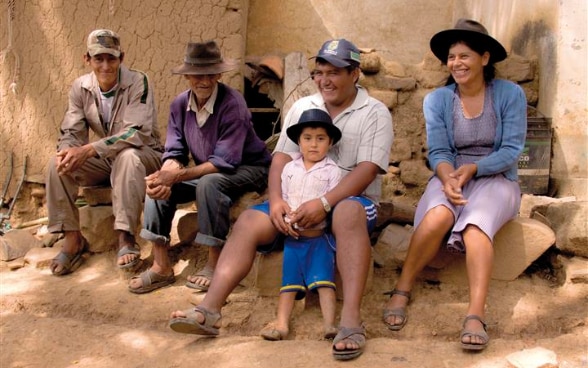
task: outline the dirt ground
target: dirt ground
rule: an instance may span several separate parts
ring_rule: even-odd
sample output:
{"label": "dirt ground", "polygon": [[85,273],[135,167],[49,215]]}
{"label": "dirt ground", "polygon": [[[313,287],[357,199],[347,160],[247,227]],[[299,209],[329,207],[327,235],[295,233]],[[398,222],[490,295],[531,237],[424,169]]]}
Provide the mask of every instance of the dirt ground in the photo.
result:
{"label": "dirt ground", "polygon": [[324,368],[350,366],[362,368],[373,367],[510,367],[507,357],[513,353],[540,347],[554,352],[560,368],[588,367],[588,285],[558,282],[538,271],[526,274],[511,282],[492,281],[488,302],[488,321],[491,345],[481,353],[464,353],[457,342],[468,299],[462,266],[457,262],[433,277],[419,281],[413,293],[414,297],[408,311],[410,321],[401,332],[390,332],[381,322],[381,311],[386,298],[382,293],[395,285],[397,270],[376,267],[369,292],[365,296],[362,311],[368,333],[366,351],[359,359],[349,362],[337,362],[331,356],[331,343],[320,339],[322,326],[317,300],[296,304],[289,340],[277,342],[264,341],[258,335],[261,328],[275,316],[277,297],[261,297],[255,288],[237,287],[223,310],[223,328],[219,337],[210,338],[174,333],[167,325],[169,313],[176,309],[185,309],[203,297],[184,286],[185,278],[203,262],[197,249],[187,247],[177,249],[176,284],[145,295],[136,295],[127,291],[128,274],[115,269],[115,252],[90,255],[79,271],[67,276],[54,278],[47,268],[24,267],[11,272],[5,263],[0,266],[0,368],[53,367],[320,367]]}

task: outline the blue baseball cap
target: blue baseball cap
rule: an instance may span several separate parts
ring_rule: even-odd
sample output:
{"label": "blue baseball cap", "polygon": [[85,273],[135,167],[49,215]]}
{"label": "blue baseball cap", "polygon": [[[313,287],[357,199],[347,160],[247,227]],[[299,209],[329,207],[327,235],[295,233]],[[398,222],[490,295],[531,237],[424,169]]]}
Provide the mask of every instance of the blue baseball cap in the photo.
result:
{"label": "blue baseball cap", "polygon": [[337,67],[345,67],[352,66],[359,67],[360,63],[360,50],[351,42],[345,39],[337,39],[333,40],[330,40],[324,43],[316,56],[310,58],[320,58]]}

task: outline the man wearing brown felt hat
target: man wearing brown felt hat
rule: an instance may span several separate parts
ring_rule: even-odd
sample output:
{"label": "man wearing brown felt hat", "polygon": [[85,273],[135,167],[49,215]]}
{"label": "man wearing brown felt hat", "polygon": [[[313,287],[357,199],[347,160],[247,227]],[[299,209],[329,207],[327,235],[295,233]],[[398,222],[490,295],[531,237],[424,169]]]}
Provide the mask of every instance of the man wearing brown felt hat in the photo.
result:
{"label": "man wearing brown felt hat", "polygon": [[190,88],[179,94],[171,103],[162,169],[146,177],[147,186],[144,213],[144,227],[139,235],[153,243],[154,262],[151,268],[130,281],[129,290],[134,293],[146,293],[173,283],[175,279],[168,252],[172,219],[179,204],[196,201],[199,227],[195,242],[209,247],[207,264],[194,275],[188,277],[186,286],[201,291],[207,291],[230,226],[229,211],[231,206],[242,194],[253,191],[262,192],[267,184],[268,167],[271,159],[264,142],[256,135],[245,100],[239,92],[220,82],[222,73],[235,69],[238,65],[235,61],[223,59],[216,41],[188,42],[182,64],[172,69],[172,74],[184,75]]}

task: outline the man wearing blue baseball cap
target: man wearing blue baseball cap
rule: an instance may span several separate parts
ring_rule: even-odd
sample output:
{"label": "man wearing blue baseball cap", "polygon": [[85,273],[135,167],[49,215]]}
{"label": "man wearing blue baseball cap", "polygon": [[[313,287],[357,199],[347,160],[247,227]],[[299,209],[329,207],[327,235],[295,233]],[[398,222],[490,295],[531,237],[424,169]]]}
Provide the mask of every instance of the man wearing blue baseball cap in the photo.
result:
{"label": "man wearing blue baseball cap", "polygon": [[309,109],[325,110],[342,133],[342,139],[330,149],[328,155],[338,164],[343,177],[338,185],[319,198],[310,200],[300,205],[289,221],[303,228],[308,228],[326,219],[336,240],[336,262],[341,277],[344,297],[338,333],[333,342],[332,353],[335,359],[348,360],[356,358],[364,351],[366,335],[360,312],[361,303],[368,274],[371,255],[369,234],[375,227],[378,200],[381,192],[381,175],[387,171],[393,135],[391,114],[384,104],[369,96],[366,90],[357,84],[360,74],[360,50],[346,39],[336,39],[325,42],[315,57],[315,67],[311,74],[318,90],[316,94],[302,98],[293,105],[286,116],[279,140],[274,151],[269,176],[269,209],[264,211],[254,207],[243,212],[235,224],[217,265],[216,272],[206,296],[199,306],[188,310],[172,312],[170,327],[178,332],[205,335],[217,335],[221,320],[220,310],[229,294],[248,273],[253,263],[258,245],[274,244],[279,234],[297,236],[296,230],[283,220],[288,211],[288,204],[282,199],[280,174],[285,165],[292,160],[291,154],[298,151],[298,146],[287,137],[288,126],[296,124],[303,112]]}

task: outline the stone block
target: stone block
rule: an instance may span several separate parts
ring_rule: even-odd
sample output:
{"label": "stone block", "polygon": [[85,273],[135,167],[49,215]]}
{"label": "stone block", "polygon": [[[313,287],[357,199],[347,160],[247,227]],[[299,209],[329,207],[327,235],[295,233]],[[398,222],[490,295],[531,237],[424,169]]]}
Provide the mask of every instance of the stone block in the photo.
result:
{"label": "stone block", "polygon": [[426,183],[432,175],[434,173],[426,166],[426,162],[423,160],[407,160],[401,162],[399,166],[401,173],[401,179],[404,184],[417,186],[422,183]]}
{"label": "stone block", "polygon": [[383,89],[390,90],[411,91],[416,89],[416,79],[409,77],[403,77],[383,76],[379,81],[378,86]]}
{"label": "stone block", "polygon": [[401,265],[405,260],[410,240],[413,230],[412,226],[408,225],[404,226],[393,223],[387,226],[382,232],[373,248],[373,256],[375,263],[381,266],[395,268]]}
{"label": "stone block", "polygon": [[577,200],[574,196],[560,198],[555,198],[547,196],[534,195],[530,194],[523,194],[521,198],[521,204],[519,212],[520,217],[530,218],[535,208],[539,206],[543,206],[548,205],[553,203],[557,203],[572,202]]}
{"label": "stone block", "polygon": [[14,229],[6,232],[0,238],[0,260],[5,261],[10,261],[22,257],[31,249],[36,247],[41,249],[43,243],[26,230],[18,229]]}
{"label": "stone block", "polygon": [[183,244],[191,242],[194,240],[199,229],[198,220],[198,215],[197,211],[193,210],[178,209],[176,212],[172,221],[172,226],[170,234],[170,244],[174,245],[177,244]]}
{"label": "stone block", "polygon": [[406,138],[399,138],[394,140],[393,146],[389,156],[389,163],[398,163],[412,159],[412,149],[410,140]]}
{"label": "stone block", "polygon": [[368,53],[361,53],[361,64],[360,66],[363,73],[370,74],[374,74],[379,72],[381,67],[381,60],[379,54],[374,52]]}
{"label": "stone block", "polygon": [[512,367],[519,368],[529,368],[533,367],[550,368],[555,368],[560,367],[558,362],[556,353],[550,350],[540,347],[536,347],[531,349],[526,349],[507,355],[506,359]]}
{"label": "stone block", "polygon": [[81,187],[81,194],[84,198],[89,206],[108,205],[112,204],[112,188],[109,186],[92,186],[90,187]]}
{"label": "stone block", "polygon": [[79,209],[80,226],[83,236],[88,240],[89,246],[89,252],[98,253],[109,251],[115,248],[118,243],[118,237],[114,229],[114,217],[111,206],[85,206]]}
{"label": "stone block", "polygon": [[254,287],[258,289],[259,295],[264,296],[278,296],[281,285],[281,277],[283,256],[283,252],[272,252],[268,254],[257,253],[252,267],[249,273],[241,283],[243,285],[247,287]]}
{"label": "stone block", "polygon": [[389,109],[395,108],[398,104],[398,91],[379,90],[375,89],[369,91],[370,96],[382,102]]}
{"label": "stone block", "polygon": [[550,227],[536,220],[523,218],[519,217],[506,223],[499,231],[494,238],[494,260],[492,274],[492,279],[509,281],[515,279],[534,261],[550,247],[555,243],[555,233]]}
{"label": "stone block", "polygon": [[548,205],[545,215],[551,226],[557,235],[556,238],[556,246],[565,253],[588,258],[588,201],[577,201],[575,202],[555,203]]}
{"label": "stone block", "polygon": [[534,76],[534,65],[530,60],[515,54],[510,54],[509,57],[502,62],[496,64],[496,72],[498,77],[516,82],[518,83],[533,80]]}
{"label": "stone block", "polygon": [[563,262],[563,266],[565,270],[566,282],[569,282],[577,284],[579,283],[584,284],[588,284],[588,262],[585,258],[577,257],[571,257],[573,258],[567,259]]}
{"label": "stone block", "polygon": [[63,240],[56,243],[56,246],[49,248],[34,248],[27,252],[27,253],[24,257],[25,263],[30,265],[38,269],[47,268],[51,265],[51,260],[56,257],[59,252],[61,251]]}

